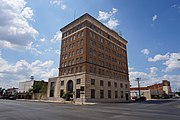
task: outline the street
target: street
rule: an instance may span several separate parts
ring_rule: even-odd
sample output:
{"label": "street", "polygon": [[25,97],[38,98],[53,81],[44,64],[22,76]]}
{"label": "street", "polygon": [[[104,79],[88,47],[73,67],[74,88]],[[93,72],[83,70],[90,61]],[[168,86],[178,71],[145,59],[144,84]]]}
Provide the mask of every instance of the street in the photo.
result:
{"label": "street", "polygon": [[91,105],[78,105],[66,104],[54,103],[32,102],[28,101],[10,100],[0,100],[0,120],[153,120],[180,120],[180,100],[158,100],[142,102],[134,103],[106,103]]}

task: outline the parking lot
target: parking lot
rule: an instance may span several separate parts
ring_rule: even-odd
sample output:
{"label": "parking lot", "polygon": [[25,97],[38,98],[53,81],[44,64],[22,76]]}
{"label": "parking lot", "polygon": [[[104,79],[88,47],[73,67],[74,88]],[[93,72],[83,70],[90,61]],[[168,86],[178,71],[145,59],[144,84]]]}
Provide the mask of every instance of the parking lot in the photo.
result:
{"label": "parking lot", "polygon": [[137,120],[171,120],[180,120],[180,100],[157,100],[141,102],[127,103],[106,103],[91,105],[79,105],[67,104],[53,103],[35,102],[29,101],[7,100],[0,100],[0,120],[11,120],[9,119],[16,120],[84,120]]}

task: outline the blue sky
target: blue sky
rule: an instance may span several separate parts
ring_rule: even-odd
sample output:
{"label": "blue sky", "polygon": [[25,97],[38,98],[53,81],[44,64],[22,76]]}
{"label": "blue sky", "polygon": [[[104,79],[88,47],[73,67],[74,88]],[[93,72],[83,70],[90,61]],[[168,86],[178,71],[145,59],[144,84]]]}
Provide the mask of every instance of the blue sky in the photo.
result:
{"label": "blue sky", "polygon": [[138,86],[134,79],[141,76],[141,85],[144,86],[160,82],[164,79],[171,81],[173,90],[180,89],[180,61],[177,60],[180,59],[180,0],[101,0],[78,0],[74,1],[70,0],[33,0],[29,1],[25,0],[1,0],[0,9],[0,69],[0,87],[18,87],[18,82],[28,80],[32,74],[37,80],[43,79],[47,81],[48,77],[58,76],[59,57],[61,40],[61,32],[58,30],[75,19],[73,17],[77,18],[87,12],[91,15],[99,20],[104,24],[118,32],[128,41],[127,47],[128,49],[128,57],[130,80],[131,86]]}

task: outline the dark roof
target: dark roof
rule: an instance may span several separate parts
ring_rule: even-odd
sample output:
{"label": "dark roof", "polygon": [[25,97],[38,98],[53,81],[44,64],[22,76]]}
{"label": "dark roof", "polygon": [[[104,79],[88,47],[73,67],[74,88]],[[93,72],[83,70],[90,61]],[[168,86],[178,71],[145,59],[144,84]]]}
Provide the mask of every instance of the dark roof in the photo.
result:
{"label": "dark roof", "polygon": [[111,29],[106,26],[92,16],[90,14],[86,13],[84,14],[78,18],[73,21],[62,28],[59,30],[61,31],[65,28],[77,21],[81,19],[86,16],[90,17],[91,18],[103,26],[106,27],[106,28],[114,33],[124,40],[126,42],[128,41],[126,40],[119,35],[118,33]]}

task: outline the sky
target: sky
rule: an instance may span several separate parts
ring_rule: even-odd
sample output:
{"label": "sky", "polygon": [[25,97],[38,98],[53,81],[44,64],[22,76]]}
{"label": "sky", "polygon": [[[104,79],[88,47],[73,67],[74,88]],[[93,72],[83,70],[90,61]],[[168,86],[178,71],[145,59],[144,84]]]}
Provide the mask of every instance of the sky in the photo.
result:
{"label": "sky", "polygon": [[85,13],[88,13],[110,28],[121,34],[128,42],[127,47],[130,85],[137,86],[136,78],[141,78],[140,85],[143,86],[159,83],[163,80],[170,80],[173,91],[180,89],[180,61],[177,60],[180,59],[180,0],[0,0],[0,77],[0,87],[6,88],[13,87],[18,87],[18,82],[29,80],[31,75],[37,80],[43,80],[47,81],[49,77],[54,77],[58,76],[58,66],[59,66],[61,38],[62,35],[59,29],[71,22]]}

